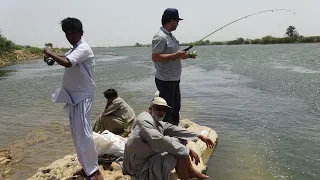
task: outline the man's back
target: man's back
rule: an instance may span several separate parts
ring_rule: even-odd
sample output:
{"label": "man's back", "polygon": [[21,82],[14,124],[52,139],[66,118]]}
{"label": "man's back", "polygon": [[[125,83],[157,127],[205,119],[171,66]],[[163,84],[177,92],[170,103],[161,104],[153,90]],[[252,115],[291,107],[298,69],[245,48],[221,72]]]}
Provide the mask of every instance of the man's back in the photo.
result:
{"label": "man's back", "polygon": [[[114,108],[118,108],[111,113],[111,114],[116,116],[122,119],[123,120],[130,122],[131,121],[135,118],[135,114],[134,111],[122,98],[118,97],[117,98],[113,100],[112,104],[110,106],[114,106]],[[107,107],[106,110],[108,112],[109,107]],[[112,107],[110,107],[111,110]]]}

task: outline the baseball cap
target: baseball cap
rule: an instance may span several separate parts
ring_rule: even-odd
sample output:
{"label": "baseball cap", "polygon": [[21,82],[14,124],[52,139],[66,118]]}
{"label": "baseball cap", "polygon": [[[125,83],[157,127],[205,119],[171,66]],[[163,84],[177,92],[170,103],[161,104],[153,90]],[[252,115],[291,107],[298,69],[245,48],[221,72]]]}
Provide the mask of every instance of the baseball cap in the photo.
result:
{"label": "baseball cap", "polygon": [[179,15],[178,10],[174,8],[167,8],[164,12],[162,17],[172,18],[178,20],[184,20],[179,17]]}

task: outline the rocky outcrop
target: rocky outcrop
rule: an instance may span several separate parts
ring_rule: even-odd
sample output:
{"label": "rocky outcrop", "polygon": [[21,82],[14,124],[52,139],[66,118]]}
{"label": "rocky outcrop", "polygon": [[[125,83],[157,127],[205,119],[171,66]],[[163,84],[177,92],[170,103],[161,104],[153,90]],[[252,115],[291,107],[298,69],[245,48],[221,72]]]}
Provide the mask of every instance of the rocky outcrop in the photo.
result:
{"label": "rocky outcrop", "polygon": [[11,53],[4,55],[0,56],[0,67],[9,65],[17,63],[28,60],[31,60],[40,59],[42,56],[38,54],[34,54],[26,51],[20,50],[16,50],[12,53]]}
{"label": "rocky outcrop", "polygon": [[[26,61],[31,60],[43,59],[43,54],[38,52],[34,52],[34,53],[24,49],[20,50],[14,50],[13,52],[0,54],[0,67],[8,66],[14,64],[15,64]],[[64,49],[54,48],[52,51],[58,54],[65,54],[63,53],[67,50]]]}
{"label": "rocky outcrop", "polygon": [[12,153],[8,150],[0,150],[0,177],[5,177],[10,174],[12,173],[11,165],[12,163]]}
{"label": "rocky outcrop", "polygon": [[[76,174],[81,170],[81,166],[76,159],[76,154],[72,155],[68,155],[61,159],[54,162],[47,167],[40,168],[32,177],[27,180],[57,180],[59,179],[64,180],[68,180],[75,179],[82,180],[86,178]],[[197,165],[193,164],[198,171],[205,172],[207,167],[206,165],[209,159],[211,154],[213,153],[214,149],[207,149],[206,144],[199,140],[195,142],[189,142],[188,146],[196,152],[199,156],[201,162]],[[122,174],[122,171],[120,165],[116,163],[112,163],[111,166],[106,167],[102,165],[99,167],[102,172],[105,179],[112,180],[134,180],[135,178]],[[217,133],[213,130],[207,127],[198,125],[189,120],[182,120],[179,126],[183,127],[187,129],[201,134],[208,137],[214,141],[217,146],[218,138]],[[174,170],[170,173],[170,180],[174,180],[179,179],[176,174]]]}

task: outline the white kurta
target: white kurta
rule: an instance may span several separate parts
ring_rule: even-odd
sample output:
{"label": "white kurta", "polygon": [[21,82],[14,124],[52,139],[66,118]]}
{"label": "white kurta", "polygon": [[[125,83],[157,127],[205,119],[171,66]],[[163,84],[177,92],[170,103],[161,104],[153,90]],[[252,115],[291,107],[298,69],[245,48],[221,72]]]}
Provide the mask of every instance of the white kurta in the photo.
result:
{"label": "white kurta", "polygon": [[80,40],[75,47],[65,54],[66,58],[72,63],[72,67],[66,68],[63,76],[61,88],[58,88],[51,97],[52,101],[58,103],[66,103],[65,109],[68,113],[69,116],[71,133],[76,149],[78,159],[84,170],[88,176],[90,175],[98,169],[98,159],[97,154],[92,136],[92,129],[90,124],[89,113],[92,103],[92,99],[94,95],[95,85],[93,80],[94,66],[94,61],[93,59],[94,55],[89,45],[84,40]]}
{"label": "white kurta", "polygon": [[189,149],[185,145],[188,140],[197,140],[199,135],[195,133],[169,123],[155,121],[148,112],[143,112],[138,115],[134,124],[130,135],[125,146],[123,170],[124,174],[128,174],[134,176],[139,180],[167,180],[170,172],[176,167],[176,157],[189,155]]}

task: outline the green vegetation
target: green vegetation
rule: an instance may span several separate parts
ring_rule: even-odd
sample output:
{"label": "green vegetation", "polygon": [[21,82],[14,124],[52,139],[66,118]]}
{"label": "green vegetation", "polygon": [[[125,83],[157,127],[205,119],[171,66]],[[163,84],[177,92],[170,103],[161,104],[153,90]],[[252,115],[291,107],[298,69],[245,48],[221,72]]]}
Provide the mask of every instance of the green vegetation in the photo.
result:
{"label": "green vegetation", "polygon": [[135,43],[135,45],[129,45],[115,46],[110,46],[108,47],[115,48],[119,48],[134,47],[151,47],[151,44],[145,44]]}
{"label": "green vegetation", "polygon": [[[320,36],[313,36],[305,37],[301,35],[299,35],[295,26],[290,26],[285,30],[286,37],[274,37],[270,35],[263,37],[260,39],[245,39],[241,37],[236,39],[237,40],[226,41],[210,42],[209,40],[201,41],[195,46],[208,45],[233,45],[254,44],[279,44],[300,43],[319,43],[320,41]],[[133,47],[150,47],[150,45],[143,45],[138,43]],[[191,43],[185,43],[179,44],[182,46],[188,46],[192,44],[194,42],[189,42]]]}
{"label": "green vegetation", "polygon": [[9,40],[1,34],[0,35],[0,55],[6,55],[12,53],[16,50],[22,50],[24,51],[32,53],[30,54],[40,55],[42,53],[42,49],[40,48],[29,46],[28,45],[26,46],[18,45],[14,43],[10,40]]}
{"label": "green vegetation", "polygon": [[142,47],[142,44],[138,43],[136,43],[135,46],[138,47]]}
{"label": "green vegetation", "polygon": [[299,34],[296,29],[295,26],[289,26],[286,30],[286,35],[289,37],[299,37]]}
{"label": "green vegetation", "polygon": [[[295,43],[316,43],[320,42],[320,36],[314,36],[304,37],[297,32],[296,27],[292,26],[289,26],[286,30],[285,35],[286,33],[286,37],[282,37],[280,38],[269,35],[261,38],[262,39],[245,39],[240,37],[235,40],[220,42],[211,42],[208,40],[204,41],[200,41],[197,45],[232,45],[251,44],[276,44]],[[193,43],[183,43],[180,45],[184,46],[188,46]]]}
{"label": "green vegetation", "polygon": [[[20,61],[32,59],[42,58],[43,54],[43,49],[41,48],[31,46],[27,45],[26,46],[18,45],[13,42],[5,37],[0,33],[0,67],[8,65],[19,62]],[[52,48],[53,44],[51,43],[47,43],[44,45],[53,49],[54,52],[61,53],[66,51],[66,49],[62,48]]]}
{"label": "green vegetation", "polygon": [[45,46],[48,47],[53,48],[53,44],[51,43],[45,43]]}
{"label": "green vegetation", "polygon": [[[301,36],[295,37],[287,37],[279,38],[275,37],[268,35],[270,36],[266,36],[260,39],[251,39],[237,38],[236,40],[220,42],[213,42],[207,41],[209,40],[199,42],[197,45],[201,46],[202,45],[233,45],[252,44],[279,44],[298,43],[319,43],[320,41],[320,36],[313,36],[305,37]],[[182,43],[181,46],[188,46],[193,43]]]}
{"label": "green vegetation", "polygon": [[[290,26],[285,31],[286,37],[274,37],[270,35],[263,37],[260,39],[245,39],[241,37],[236,39],[237,40],[226,41],[210,42],[209,40],[201,41],[196,46],[207,45],[232,45],[255,44],[273,44],[296,43],[320,43],[320,36],[313,36],[305,37],[299,34],[295,26]],[[0,33],[0,67],[21,61],[26,60],[33,59],[42,58],[43,54],[43,48],[33,47],[28,45],[26,46],[18,45],[13,42],[5,37]],[[52,43],[49,42],[44,44],[47,47],[51,48],[55,52],[60,54],[68,50],[65,48],[54,48]],[[132,46],[118,46],[121,47],[151,47],[151,44],[144,44],[136,43]],[[182,43],[181,46],[189,46],[192,42],[190,43]]]}

